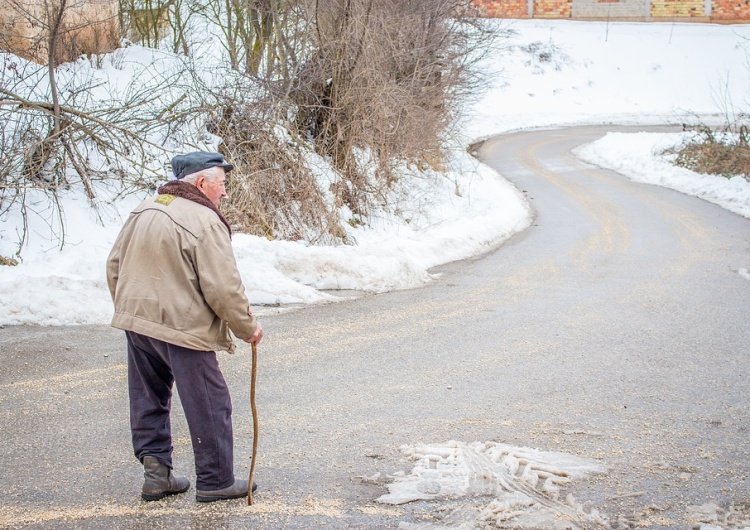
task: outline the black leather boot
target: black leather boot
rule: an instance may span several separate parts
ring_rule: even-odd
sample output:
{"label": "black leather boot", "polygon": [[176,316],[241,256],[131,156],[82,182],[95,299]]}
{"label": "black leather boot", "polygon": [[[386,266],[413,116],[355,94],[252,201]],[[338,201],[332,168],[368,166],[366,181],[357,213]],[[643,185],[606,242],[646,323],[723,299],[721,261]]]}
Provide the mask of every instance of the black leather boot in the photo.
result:
{"label": "black leather boot", "polygon": [[153,501],[158,500],[170,495],[182,493],[188,490],[190,486],[190,481],[186,478],[172,475],[171,469],[159,461],[156,457],[150,456],[143,457],[144,473],[144,483],[142,489],[142,499],[148,501]]}
{"label": "black leather boot", "polygon": [[[196,499],[199,502],[212,502],[222,500],[234,499],[248,496],[248,481],[246,480],[236,479],[234,483],[231,486],[218,490],[207,491],[197,490]],[[257,484],[253,481],[253,493],[257,488]]]}

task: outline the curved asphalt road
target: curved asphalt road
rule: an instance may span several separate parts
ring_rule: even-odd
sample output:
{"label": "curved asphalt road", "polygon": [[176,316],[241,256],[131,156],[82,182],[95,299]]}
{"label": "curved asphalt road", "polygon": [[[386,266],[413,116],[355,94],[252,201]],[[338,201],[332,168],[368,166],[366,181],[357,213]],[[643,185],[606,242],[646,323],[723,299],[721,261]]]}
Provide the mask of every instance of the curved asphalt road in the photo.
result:
{"label": "curved asphalt road", "polygon": [[[107,327],[11,328],[0,329],[0,431],[4,447],[0,457],[0,527],[57,528],[397,528],[400,523],[438,523],[443,514],[473,500],[418,502],[393,508],[372,502],[386,491],[383,481],[359,478],[411,469],[398,450],[403,443],[490,440],[595,458],[610,467],[607,474],[576,482],[567,490],[606,515],[614,526],[630,524],[648,528],[689,528],[688,505],[747,503],[750,489],[750,389],[750,284],[737,270],[750,267],[750,221],[704,201],[666,189],[631,182],[611,172],[584,166],[569,153],[572,148],[605,134],[604,127],[523,132],[494,139],[483,146],[480,155],[526,193],[535,210],[534,225],[486,257],[441,267],[442,277],[429,287],[263,317],[268,336],[261,346],[258,391],[261,441],[255,479],[261,484],[251,509],[242,500],[198,506],[190,493],[155,503],[140,502],[141,469],[130,454],[123,336]],[[247,474],[252,424],[248,404],[249,351],[243,347],[236,356],[222,355],[222,365],[234,395],[237,474]],[[176,470],[193,478],[189,435],[177,402],[173,424]]]}

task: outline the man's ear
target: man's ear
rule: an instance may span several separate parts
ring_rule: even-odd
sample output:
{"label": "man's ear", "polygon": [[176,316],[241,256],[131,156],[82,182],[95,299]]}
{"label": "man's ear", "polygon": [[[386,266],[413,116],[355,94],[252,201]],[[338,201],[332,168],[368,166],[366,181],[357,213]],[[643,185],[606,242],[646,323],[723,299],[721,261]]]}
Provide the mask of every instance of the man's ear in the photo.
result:
{"label": "man's ear", "polygon": [[206,181],[206,177],[202,175],[196,179],[195,183],[195,187],[196,187],[201,191],[203,191],[203,188]]}

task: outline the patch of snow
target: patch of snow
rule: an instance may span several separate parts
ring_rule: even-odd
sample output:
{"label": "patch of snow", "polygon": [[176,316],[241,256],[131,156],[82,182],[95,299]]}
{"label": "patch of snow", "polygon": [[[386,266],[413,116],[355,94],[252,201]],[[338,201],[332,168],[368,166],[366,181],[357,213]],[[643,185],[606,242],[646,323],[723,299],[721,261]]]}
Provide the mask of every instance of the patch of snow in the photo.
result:
{"label": "patch of snow", "polygon": [[[444,444],[421,444],[404,446],[401,451],[415,464],[410,473],[394,477],[394,482],[388,485],[389,493],[378,498],[378,502],[397,505],[419,500],[453,499],[490,496],[495,498],[479,510],[463,509],[451,515],[450,528],[463,524],[470,528],[480,522],[500,527],[507,524],[515,528],[531,528],[569,529],[607,525],[606,519],[595,510],[586,511],[571,495],[563,496],[562,489],[571,482],[590,474],[607,472],[607,467],[598,461],[566,454],[511,446],[503,443],[450,441]],[[405,528],[424,528],[420,526],[401,526]],[[428,528],[442,528],[434,525]]]}

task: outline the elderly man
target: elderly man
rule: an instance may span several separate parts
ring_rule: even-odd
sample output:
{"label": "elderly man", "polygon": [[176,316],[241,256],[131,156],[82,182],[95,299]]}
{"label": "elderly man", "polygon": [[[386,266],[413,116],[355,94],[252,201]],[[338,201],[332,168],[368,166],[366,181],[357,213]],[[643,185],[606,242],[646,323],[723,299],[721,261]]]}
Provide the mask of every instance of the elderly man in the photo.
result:
{"label": "elderly man", "polygon": [[194,152],[172,158],[171,165],[176,179],[159,188],[158,196],[148,198],[131,213],[111,250],[107,264],[107,279],[115,310],[111,326],[126,331],[131,432],[135,455],[145,467],[142,499],[149,501],[187,491],[191,485],[187,479],[172,474],[172,446],[170,420],[172,385],[176,384],[189,428],[195,460],[197,501],[206,502],[244,497],[248,492],[248,480],[235,479],[233,465],[232,405],[229,392],[217,361],[215,350],[234,351],[234,346],[229,331],[246,342],[256,344],[262,340],[263,328],[252,314],[231,247],[231,229],[218,209],[219,202],[225,195],[225,174],[234,168],[218,153]]}

